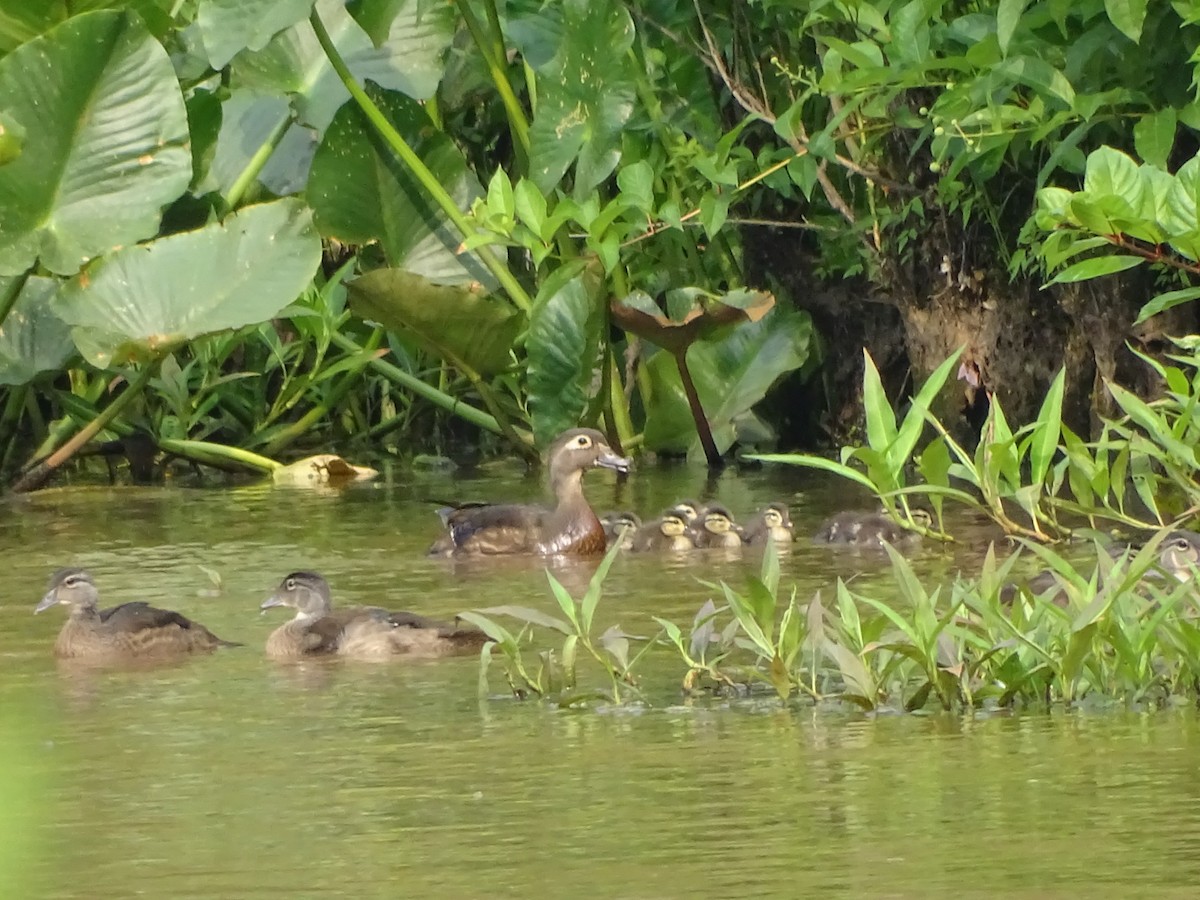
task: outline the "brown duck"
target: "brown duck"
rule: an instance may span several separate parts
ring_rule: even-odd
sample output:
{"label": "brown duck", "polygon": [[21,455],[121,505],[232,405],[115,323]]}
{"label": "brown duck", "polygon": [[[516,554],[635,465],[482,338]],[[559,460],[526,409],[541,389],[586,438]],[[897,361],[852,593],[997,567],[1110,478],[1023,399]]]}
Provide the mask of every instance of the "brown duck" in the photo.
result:
{"label": "brown duck", "polygon": [[793,527],[787,504],[780,502],[772,502],[760,511],[743,530],[743,539],[748,545],[764,544],[769,540],[786,545],[791,544],[794,539]]}
{"label": "brown duck", "polygon": [[612,451],[601,432],[591,429],[574,429],[561,434],[549,448],[547,456],[550,487],[557,502],[553,509],[532,505],[476,505],[463,508],[439,510],[448,532],[430,548],[429,555],[444,556],[508,554],[571,555],[602,554],[608,545],[604,529],[582,492],[582,476],[590,468],[601,467],[627,472],[631,462]]}
{"label": "brown duck", "polygon": [[608,546],[619,542],[624,550],[631,549],[636,534],[642,526],[641,518],[634,513],[627,511],[616,511],[600,516],[600,521],[604,529]]}
{"label": "brown duck", "polygon": [[160,609],[143,602],[129,602],[102,611],[98,609],[99,594],[91,575],[82,568],[66,568],[58,571],[51,577],[48,590],[36,607],[35,614],[57,605],[69,606],[70,614],[55,643],[55,655],[64,659],[116,660],[142,658],[160,658],[200,652],[210,652],[219,647],[241,645],[220,639],[202,625],[174,611]]}
{"label": "brown duck", "polygon": [[273,595],[260,605],[262,610],[282,606],[296,609],[295,617],[271,633],[266,642],[266,654],[273,659],[295,659],[312,656],[335,655],[360,659],[388,659],[397,657],[432,658],[475,652],[489,639],[483,632],[433,620],[408,612],[395,612],[373,606],[333,609],[330,588],[325,578],[314,572],[293,572],[284,578]]}
{"label": "brown duck", "polygon": [[701,511],[692,536],[696,548],[736,548],[743,544],[740,531],[728,509],[718,504],[710,504]]}

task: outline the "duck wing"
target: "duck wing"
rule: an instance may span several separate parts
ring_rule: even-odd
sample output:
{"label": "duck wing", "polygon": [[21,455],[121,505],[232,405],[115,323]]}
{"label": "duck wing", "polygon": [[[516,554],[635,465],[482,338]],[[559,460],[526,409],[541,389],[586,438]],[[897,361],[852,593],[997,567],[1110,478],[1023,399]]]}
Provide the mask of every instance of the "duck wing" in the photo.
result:
{"label": "duck wing", "polygon": [[157,608],[143,601],[131,601],[99,612],[101,622],[108,630],[147,639],[156,633],[166,639],[168,635],[178,635],[177,642],[187,645],[187,649],[209,649],[219,646],[242,646],[237,643],[220,639],[204,626],[175,611]]}
{"label": "duck wing", "polygon": [[549,511],[540,507],[518,504],[493,504],[438,510],[448,532],[430,548],[430,555],[452,555],[459,552],[486,554],[530,552],[536,549],[541,531]]}

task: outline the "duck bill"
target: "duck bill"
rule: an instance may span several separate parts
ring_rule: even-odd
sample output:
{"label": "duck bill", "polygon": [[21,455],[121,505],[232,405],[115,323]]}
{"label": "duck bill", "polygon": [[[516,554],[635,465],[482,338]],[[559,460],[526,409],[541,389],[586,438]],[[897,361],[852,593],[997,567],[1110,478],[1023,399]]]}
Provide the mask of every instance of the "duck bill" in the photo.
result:
{"label": "duck bill", "polygon": [[260,604],[260,610],[264,611],[271,608],[286,606],[284,600],[277,594],[269,597]]}
{"label": "duck bill", "polygon": [[609,449],[606,449],[604,453],[596,459],[595,466],[602,467],[614,470],[621,473],[626,473],[630,471],[631,465],[631,460],[627,458],[619,456]]}
{"label": "duck bill", "polygon": [[56,605],[58,601],[57,597],[54,591],[50,591],[44,595],[34,609],[34,615],[45,611]]}

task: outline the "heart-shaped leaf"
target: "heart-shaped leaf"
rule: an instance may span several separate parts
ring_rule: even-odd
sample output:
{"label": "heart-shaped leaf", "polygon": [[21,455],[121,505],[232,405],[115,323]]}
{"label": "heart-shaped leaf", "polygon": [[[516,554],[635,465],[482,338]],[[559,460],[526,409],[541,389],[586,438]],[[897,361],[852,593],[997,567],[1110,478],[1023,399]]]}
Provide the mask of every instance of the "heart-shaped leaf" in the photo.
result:
{"label": "heart-shaped leaf", "polygon": [[[456,253],[462,238],[410,171],[399,162],[355,103],[349,102],[337,112],[313,161],[306,193],[322,235],[350,244],[379,243],[391,266],[405,269],[439,284],[481,284],[486,292],[496,289],[495,279],[473,253]],[[445,133],[435,130],[424,107],[407,96],[367,85],[367,93],[463,210],[483,192],[460,151]]]}
{"label": "heart-shaped leaf", "polygon": [[150,237],[157,232],[162,208],[186,190],[191,176],[186,110],[170,58],[135,14],[104,11],[77,16],[0,59],[0,93],[6,112],[26,130],[22,155],[0,169],[0,274],[20,274],[39,260],[49,271],[71,275],[90,259],[110,249]]}
{"label": "heart-shaped leaf", "polygon": [[308,209],[296,199],[286,199],[243,209],[220,223],[111,253],[63,287],[54,308],[64,321],[76,327],[76,343],[88,359],[100,367],[128,357],[154,356],[196,336],[266,321],[295,300],[312,278],[320,261],[321,246]]}
{"label": "heart-shaped leaf", "polygon": [[307,18],[314,0],[200,0],[196,18],[204,46],[213,69],[222,69],[242,49],[261,50],[275,34]]}
{"label": "heart-shaped leaf", "polygon": [[377,269],[348,283],[351,308],[359,315],[378,322],[390,329],[411,335],[427,349],[464,371],[481,375],[491,375],[508,368],[512,344],[525,324],[525,317],[505,303],[458,287],[438,286],[414,274],[398,269]]}

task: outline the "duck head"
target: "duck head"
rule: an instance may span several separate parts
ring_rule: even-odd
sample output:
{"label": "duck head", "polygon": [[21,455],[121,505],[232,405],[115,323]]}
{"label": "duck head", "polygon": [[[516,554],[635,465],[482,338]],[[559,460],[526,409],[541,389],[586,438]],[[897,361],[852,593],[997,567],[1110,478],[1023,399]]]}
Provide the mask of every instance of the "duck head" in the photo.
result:
{"label": "duck head", "polygon": [[1162,567],[1172,576],[1181,581],[1187,581],[1193,578],[1200,563],[1200,534],[1191,531],[1177,530],[1168,534],[1159,549],[1159,560]]}
{"label": "duck head", "polygon": [[274,594],[260,605],[261,610],[277,607],[289,607],[296,610],[297,618],[319,618],[329,613],[332,606],[330,588],[325,578],[316,572],[298,571],[288,575],[281,581]]}
{"label": "duck head", "polygon": [[702,521],[704,529],[714,534],[724,534],[733,530],[734,525],[732,516],[728,509],[720,505],[713,504],[706,507],[703,512]]}
{"label": "duck head", "polygon": [[56,605],[66,605],[73,609],[93,609],[97,606],[99,595],[91,574],[84,569],[72,567],[58,570],[51,576],[47,591],[35,608],[34,613],[40,613]]}
{"label": "duck head", "polygon": [[611,449],[602,433],[594,429],[580,428],[564,432],[551,445],[547,452],[551,481],[557,482],[595,467],[609,468],[622,473],[630,471],[630,459],[619,456]]}
{"label": "duck head", "polygon": [[667,537],[673,537],[686,534],[690,525],[686,509],[680,506],[676,506],[663,513],[659,523],[659,529],[661,534]]}
{"label": "duck head", "polygon": [[762,512],[763,523],[770,529],[781,528],[791,529],[793,527],[790,518],[790,514],[786,504],[779,502],[775,502],[768,505]]}
{"label": "duck head", "polygon": [[683,500],[678,502],[674,505],[673,510],[678,512],[684,516],[688,524],[691,525],[695,523],[699,517],[701,507],[697,502],[690,500]]}

